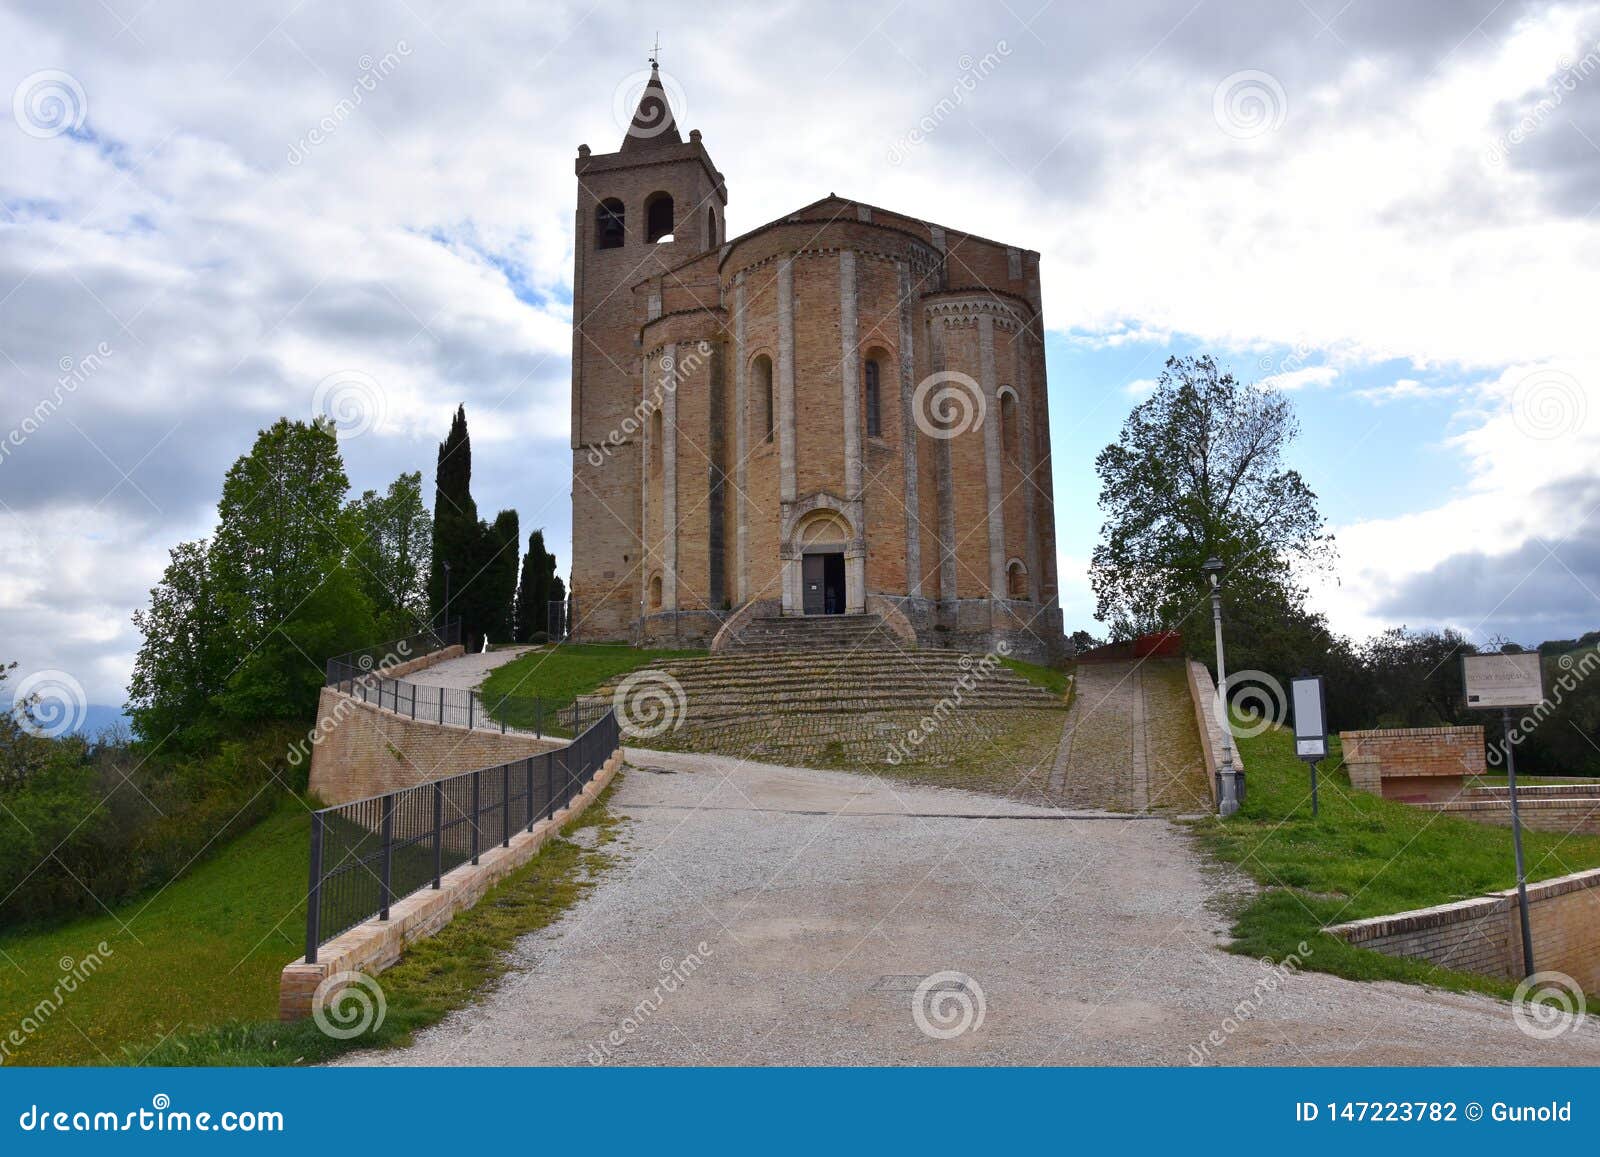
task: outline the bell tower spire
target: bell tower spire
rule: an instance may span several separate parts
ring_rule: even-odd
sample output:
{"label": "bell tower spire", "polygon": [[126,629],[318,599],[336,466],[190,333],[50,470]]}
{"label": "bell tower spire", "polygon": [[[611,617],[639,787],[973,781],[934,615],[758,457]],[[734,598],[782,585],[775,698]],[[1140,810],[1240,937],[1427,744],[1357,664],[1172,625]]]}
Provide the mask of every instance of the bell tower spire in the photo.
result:
{"label": "bell tower spire", "polygon": [[659,74],[659,33],[649,56],[651,71],[619,151],[630,152],[644,148],[668,145],[681,145],[683,142]]}

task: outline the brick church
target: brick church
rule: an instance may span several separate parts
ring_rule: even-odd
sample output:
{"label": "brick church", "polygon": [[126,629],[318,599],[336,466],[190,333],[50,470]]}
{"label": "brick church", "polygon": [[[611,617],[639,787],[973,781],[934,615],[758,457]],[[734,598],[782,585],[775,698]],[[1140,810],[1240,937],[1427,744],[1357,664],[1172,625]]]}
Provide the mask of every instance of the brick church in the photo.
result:
{"label": "brick church", "polygon": [[1020,657],[1052,658],[1064,648],[1057,587],[1049,429],[1038,254],[832,195],[730,239],[724,226],[728,189],[696,129],[684,141],[654,66],[631,125],[613,154],[578,147],[572,354],[573,638],[726,647],[746,632],[852,626],[827,616],[861,616],[915,645],[987,650],[1003,638]]}

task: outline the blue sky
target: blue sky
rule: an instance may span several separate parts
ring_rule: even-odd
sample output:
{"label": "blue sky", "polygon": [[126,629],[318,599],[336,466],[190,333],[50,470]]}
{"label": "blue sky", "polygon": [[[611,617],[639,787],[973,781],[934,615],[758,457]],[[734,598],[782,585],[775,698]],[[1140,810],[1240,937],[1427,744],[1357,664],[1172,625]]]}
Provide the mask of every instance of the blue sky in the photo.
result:
{"label": "blue sky", "polygon": [[1169,354],[1211,352],[1244,379],[1272,378],[1293,397],[1304,433],[1292,451],[1341,543],[1339,570],[1313,586],[1313,604],[1356,638],[1399,622],[1535,641],[1600,626],[1600,188],[1600,5],[1513,0],[1134,2],[1112,6],[855,3],[611,6],[567,3],[466,10],[440,0],[339,4],[13,0],[0,8],[0,89],[14,96],[0,150],[0,658],[73,675],[96,703],[118,702],[139,640],[130,623],[176,542],[209,534],[223,472],[264,424],[349,402],[344,455],[358,490],[431,465],[457,403],[470,415],[480,510],[512,506],[567,559],[573,163],[580,142],[605,152],[622,140],[656,29],[676,119],[698,130],[729,185],[728,231],[748,230],[832,191],[1041,252],[1064,606],[1069,627],[1090,622],[1085,566],[1099,529],[1092,461]]}

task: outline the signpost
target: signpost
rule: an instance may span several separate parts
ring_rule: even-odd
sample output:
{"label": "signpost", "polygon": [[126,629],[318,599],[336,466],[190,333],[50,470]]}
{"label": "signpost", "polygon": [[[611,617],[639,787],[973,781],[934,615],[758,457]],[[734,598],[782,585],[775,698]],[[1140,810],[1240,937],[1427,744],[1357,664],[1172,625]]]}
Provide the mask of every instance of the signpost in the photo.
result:
{"label": "signpost", "polygon": [[1511,742],[1511,707],[1534,707],[1544,699],[1539,653],[1504,653],[1463,656],[1463,680],[1467,706],[1473,709],[1501,708],[1505,740],[1505,749],[1525,976],[1531,976],[1535,971],[1527,893],[1513,746]]}
{"label": "signpost", "polygon": [[1318,763],[1327,755],[1327,735],[1323,681],[1321,677],[1307,674],[1291,680],[1291,699],[1295,737],[1296,756],[1309,763],[1310,769],[1313,818],[1318,815]]}

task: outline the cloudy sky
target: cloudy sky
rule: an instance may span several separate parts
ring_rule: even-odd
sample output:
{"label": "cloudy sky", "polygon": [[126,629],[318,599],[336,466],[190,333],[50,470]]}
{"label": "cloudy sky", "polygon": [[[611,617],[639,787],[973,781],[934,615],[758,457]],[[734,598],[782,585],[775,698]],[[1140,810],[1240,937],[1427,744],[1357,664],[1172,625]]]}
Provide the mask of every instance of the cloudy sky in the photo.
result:
{"label": "cloudy sky", "polygon": [[567,409],[574,151],[616,149],[655,33],[680,123],[699,129],[729,185],[728,227],[736,234],[831,191],[1042,251],[1067,625],[1092,625],[1085,565],[1098,531],[1092,460],[1172,353],[1211,351],[1245,378],[1273,378],[1292,393],[1305,431],[1294,452],[1339,537],[1341,564],[1314,596],[1338,628],[1360,636],[1389,624],[1444,625],[1532,642],[1600,626],[1600,5],[1377,0],[1278,2],[961,3],[613,4],[302,3],[10,0],[0,5],[0,90],[14,94],[0,146],[0,657],[73,673],[96,703],[119,703],[137,642],[129,621],[177,541],[209,532],[223,472],[263,424],[338,402],[350,408],[344,455],[358,489],[431,464],[456,403],[468,406],[480,509],[513,506],[568,559]]}

